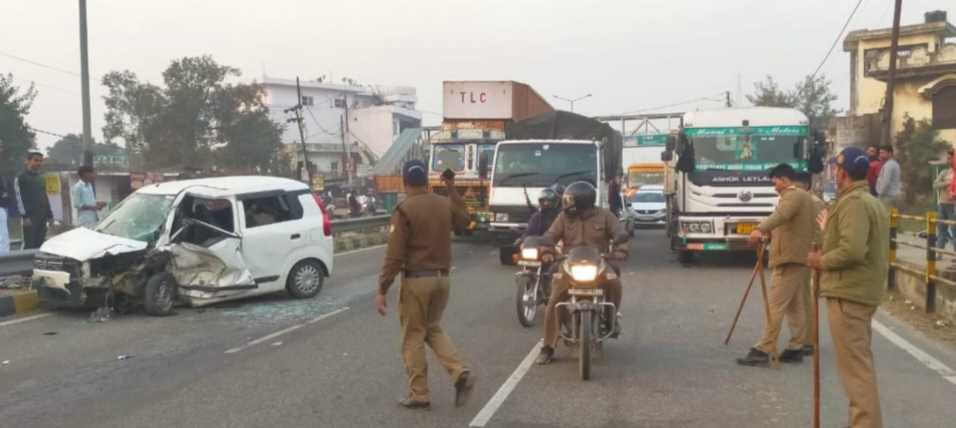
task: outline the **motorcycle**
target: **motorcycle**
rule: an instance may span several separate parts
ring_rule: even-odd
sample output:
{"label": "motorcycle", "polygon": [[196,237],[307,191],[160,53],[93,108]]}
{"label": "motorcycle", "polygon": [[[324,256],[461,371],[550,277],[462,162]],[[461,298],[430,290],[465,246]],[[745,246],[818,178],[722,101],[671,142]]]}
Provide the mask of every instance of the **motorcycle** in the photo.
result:
{"label": "motorcycle", "polygon": [[531,327],[534,323],[537,312],[539,306],[547,303],[550,298],[550,292],[551,276],[548,269],[541,260],[539,249],[541,246],[539,237],[528,237],[522,242],[517,263],[523,269],[515,274],[516,288],[516,303],[519,323],[525,327]]}
{"label": "motorcycle", "polygon": [[[606,260],[613,258],[613,254],[603,254],[596,248],[584,246],[571,248],[567,255],[555,258],[555,262],[560,264],[559,272],[570,279],[569,300],[558,303],[556,307],[558,311],[560,337],[568,347],[577,347],[580,351],[579,370],[582,380],[589,380],[591,371],[591,356],[594,351],[599,351],[604,341],[610,338],[616,338],[615,333],[619,316],[617,309],[613,303],[606,301],[604,290],[598,286],[602,280],[616,280],[618,275]],[[629,236],[625,233],[611,240],[611,246],[629,241]],[[542,240],[541,245],[551,244]],[[563,310],[568,316],[560,316]]]}

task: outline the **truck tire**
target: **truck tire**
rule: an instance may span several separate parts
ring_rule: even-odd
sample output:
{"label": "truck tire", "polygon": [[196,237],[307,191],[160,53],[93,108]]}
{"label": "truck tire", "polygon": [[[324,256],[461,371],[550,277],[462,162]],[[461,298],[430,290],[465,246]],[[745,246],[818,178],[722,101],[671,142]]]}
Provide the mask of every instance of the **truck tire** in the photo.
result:
{"label": "truck tire", "polygon": [[173,314],[172,308],[174,299],[177,289],[177,285],[173,276],[166,272],[160,272],[151,276],[147,281],[144,292],[144,307],[147,314],[153,316],[167,316]]}

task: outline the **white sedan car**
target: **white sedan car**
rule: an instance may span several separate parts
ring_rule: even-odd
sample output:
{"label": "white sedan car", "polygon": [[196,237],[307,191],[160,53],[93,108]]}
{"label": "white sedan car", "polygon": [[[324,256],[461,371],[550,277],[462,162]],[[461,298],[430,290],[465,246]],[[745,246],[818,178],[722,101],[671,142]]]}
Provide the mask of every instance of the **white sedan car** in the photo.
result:
{"label": "white sedan car", "polygon": [[631,207],[635,214],[635,223],[638,225],[665,225],[666,219],[666,200],[662,186],[642,186],[634,195],[631,200]]}

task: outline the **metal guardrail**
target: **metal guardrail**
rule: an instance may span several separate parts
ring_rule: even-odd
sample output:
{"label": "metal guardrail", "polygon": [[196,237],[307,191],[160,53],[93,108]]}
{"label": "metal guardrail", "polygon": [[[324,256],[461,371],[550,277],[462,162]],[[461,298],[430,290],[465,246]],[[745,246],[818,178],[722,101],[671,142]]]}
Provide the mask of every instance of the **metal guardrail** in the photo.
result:
{"label": "metal guardrail", "polygon": [[[37,250],[15,250],[4,253],[0,253],[0,278],[27,275],[32,274],[34,264],[34,260]],[[333,234],[345,232],[352,232],[387,226],[390,220],[390,216],[386,215],[374,216],[332,221],[331,226]],[[20,247],[20,243],[18,241],[10,243],[12,248]]]}
{"label": "metal guardrail", "polygon": [[[926,289],[924,306],[926,314],[935,312],[936,306],[937,283],[956,287],[956,282],[938,275],[936,265],[938,253],[956,257],[956,252],[950,251],[937,247],[937,229],[939,225],[949,226],[956,229],[956,221],[938,220],[936,212],[927,212],[925,216],[900,215],[897,209],[892,209],[890,213],[890,235],[889,274],[888,285],[890,289],[895,289],[897,284],[895,274],[897,270],[916,275],[923,276]],[[925,244],[915,244],[903,241],[898,238],[898,228],[900,220],[904,220],[923,223],[926,228]],[[900,246],[925,250],[925,265],[921,271],[898,263],[897,251]]]}

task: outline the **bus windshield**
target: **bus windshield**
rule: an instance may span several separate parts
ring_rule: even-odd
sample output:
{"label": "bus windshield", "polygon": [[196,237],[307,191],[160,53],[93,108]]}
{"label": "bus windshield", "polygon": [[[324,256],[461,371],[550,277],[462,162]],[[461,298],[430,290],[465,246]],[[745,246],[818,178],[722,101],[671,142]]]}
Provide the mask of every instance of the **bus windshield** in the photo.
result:
{"label": "bus windshield", "polygon": [[730,170],[764,170],[769,169],[781,163],[789,163],[799,166],[802,160],[794,156],[795,146],[804,144],[806,137],[798,133],[806,127],[784,127],[771,129],[795,130],[790,133],[774,133],[757,129],[751,135],[741,135],[738,128],[700,128],[688,130],[686,134],[693,145],[696,167],[700,171],[715,169]]}
{"label": "bus windshield", "polygon": [[627,184],[629,188],[637,188],[646,185],[659,185],[664,183],[663,171],[661,170],[639,169],[633,168],[628,171],[628,179]]}

